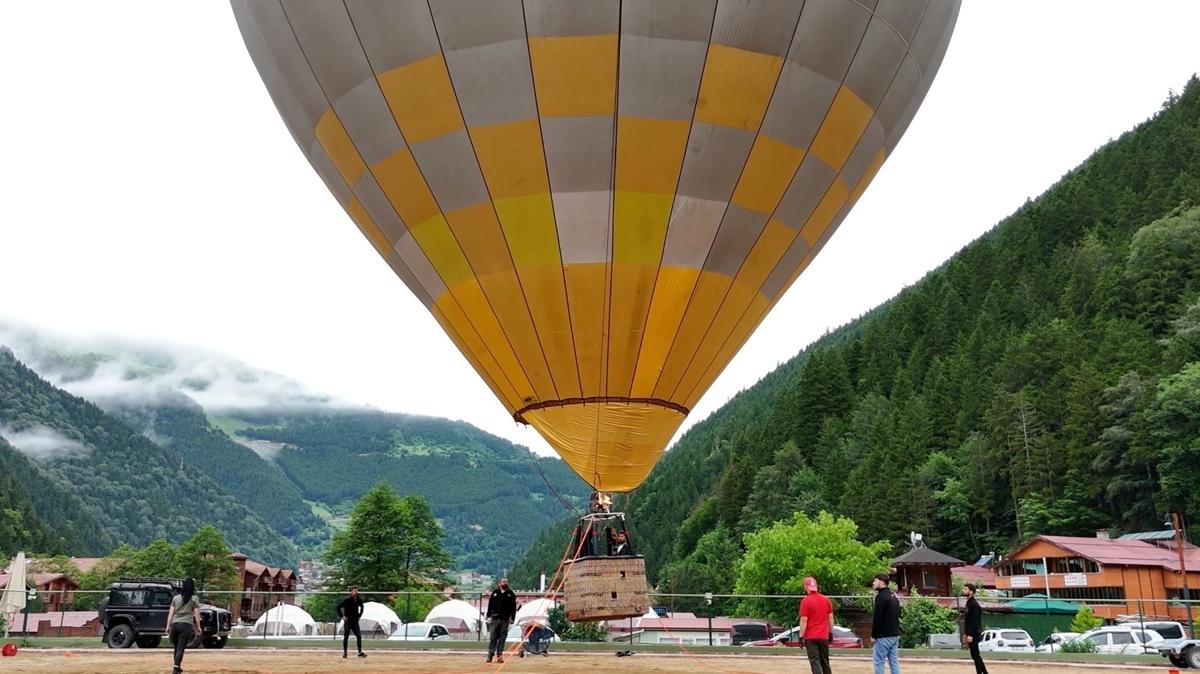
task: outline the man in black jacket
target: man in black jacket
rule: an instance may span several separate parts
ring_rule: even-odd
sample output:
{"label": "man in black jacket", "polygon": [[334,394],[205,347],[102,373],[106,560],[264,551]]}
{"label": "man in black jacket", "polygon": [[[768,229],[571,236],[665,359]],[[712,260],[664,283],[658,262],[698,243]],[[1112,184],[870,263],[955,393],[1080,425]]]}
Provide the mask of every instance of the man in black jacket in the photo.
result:
{"label": "man in black jacket", "polygon": [[900,674],[898,655],[900,631],[900,604],[889,588],[889,576],[885,572],[876,575],[872,582],[872,587],[877,593],[875,598],[872,629],[874,674],[883,674],[885,660],[888,664],[891,674]]}
{"label": "man in black jacket", "polygon": [[507,578],[502,578],[499,584],[492,592],[489,599],[486,613],[489,630],[489,642],[487,662],[492,662],[494,656],[498,656],[498,662],[502,662],[506,639],[510,624],[515,620],[517,608],[516,595],[509,587]]}
{"label": "man in black jacket", "polygon": [[358,587],[352,587],[349,596],[338,605],[338,613],[343,623],[343,658],[348,657],[348,641],[350,633],[353,632],[356,638],[358,657],[367,657],[362,648],[362,640],[359,622],[364,610],[364,603],[358,595]]}
{"label": "man in black jacket", "polygon": [[967,597],[963,632],[965,641],[969,649],[977,674],[988,674],[980,653],[979,644],[982,634],[982,609],[975,596],[976,592],[976,586],[970,582],[964,585],[962,594]]}

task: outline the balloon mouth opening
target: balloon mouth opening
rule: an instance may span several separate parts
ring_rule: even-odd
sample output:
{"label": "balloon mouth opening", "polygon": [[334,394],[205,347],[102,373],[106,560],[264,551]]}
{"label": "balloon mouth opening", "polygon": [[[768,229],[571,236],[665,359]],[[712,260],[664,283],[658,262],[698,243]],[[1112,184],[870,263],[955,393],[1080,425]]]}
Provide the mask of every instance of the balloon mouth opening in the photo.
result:
{"label": "balloon mouth opening", "polygon": [[644,405],[656,406],[675,411],[686,417],[690,411],[687,407],[667,400],[656,398],[640,398],[609,396],[592,396],[543,401],[528,404],[513,413],[514,420],[519,423],[529,425],[525,417],[526,413],[549,408],[594,404],[600,405],[619,404]]}

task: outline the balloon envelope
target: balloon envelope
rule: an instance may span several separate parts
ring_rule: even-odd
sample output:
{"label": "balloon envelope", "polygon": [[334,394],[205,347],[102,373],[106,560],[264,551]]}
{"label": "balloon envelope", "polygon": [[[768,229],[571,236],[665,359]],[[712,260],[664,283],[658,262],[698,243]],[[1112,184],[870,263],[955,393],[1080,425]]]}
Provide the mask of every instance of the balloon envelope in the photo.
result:
{"label": "balloon envelope", "polygon": [[438,0],[233,2],[235,16],[253,60],[300,149],[372,245],[431,313],[515,419],[532,424],[580,476],[599,490],[628,491],[643,481],[688,412],[844,218],[908,126],[941,61],[958,14],[959,0]]}

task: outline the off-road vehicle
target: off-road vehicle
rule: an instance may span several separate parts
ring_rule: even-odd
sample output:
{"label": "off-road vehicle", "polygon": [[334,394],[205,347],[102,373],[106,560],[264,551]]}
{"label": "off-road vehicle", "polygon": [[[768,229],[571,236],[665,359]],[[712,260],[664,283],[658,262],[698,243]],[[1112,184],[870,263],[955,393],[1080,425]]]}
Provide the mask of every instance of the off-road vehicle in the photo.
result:
{"label": "off-road vehicle", "polygon": [[[180,591],[183,581],[176,579],[152,578],[122,578],[110,586],[109,595],[100,601],[99,608],[102,641],[110,648],[129,648],[135,643],[142,648],[158,647],[167,632],[167,617],[173,597]],[[207,648],[223,648],[227,642],[232,623],[232,614],[227,610],[202,603],[200,609],[202,633],[195,641]]]}

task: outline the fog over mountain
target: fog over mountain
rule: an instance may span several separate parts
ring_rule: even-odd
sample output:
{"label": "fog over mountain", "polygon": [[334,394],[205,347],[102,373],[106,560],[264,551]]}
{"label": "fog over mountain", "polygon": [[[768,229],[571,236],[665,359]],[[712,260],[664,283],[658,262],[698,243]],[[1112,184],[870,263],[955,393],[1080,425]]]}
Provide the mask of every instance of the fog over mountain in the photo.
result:
{"label": "fog over mountain", "polygon": [[149,405],[186,403],[185,396],[211,413],[268,409],[279,411],[368,409],[308,390],[303,384],[284,376],[251,367],[229,356],[177,345],[136,343],[130,340],[98,336],[64,336],[16,323],[0,322],[0,345],[9,347],[15,355],[54,385],[101,405]]}

